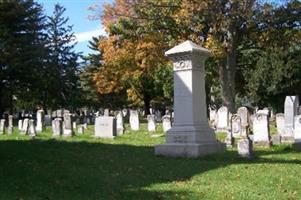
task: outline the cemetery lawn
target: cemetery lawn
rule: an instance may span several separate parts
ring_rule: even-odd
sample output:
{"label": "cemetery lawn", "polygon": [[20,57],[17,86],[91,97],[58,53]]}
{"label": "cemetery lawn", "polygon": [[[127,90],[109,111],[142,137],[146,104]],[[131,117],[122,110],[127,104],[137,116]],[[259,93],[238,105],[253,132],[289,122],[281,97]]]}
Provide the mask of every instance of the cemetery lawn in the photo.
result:
{"label": "cemetery lawn", "polygon": [[68,138],[51,138],[50,127],[33,141],[26,136],[21,136],[15,132],[12,136],[0,135],[0,199],[34,200],[38,199],[55,200],[64,199],[68,200],[111,199],[199,199],[257,199],[301,199],[301,153],[293,151],[290,146],[279,146],[268,149],[256,149],[255,153],[256,157],[250,161],[239,157],[234,149],[230,149],[226,153],[213,155],[196,159],[186,159],[159,157],[154,155],[154,145],[165,142],[162,128],[152,136],[146,131],[146,124],[142,124],[143,131],[131,132],[127,131],[125,135],[114,139],[96,139],[92,137],[93,127],[89,127],[85,135]]}

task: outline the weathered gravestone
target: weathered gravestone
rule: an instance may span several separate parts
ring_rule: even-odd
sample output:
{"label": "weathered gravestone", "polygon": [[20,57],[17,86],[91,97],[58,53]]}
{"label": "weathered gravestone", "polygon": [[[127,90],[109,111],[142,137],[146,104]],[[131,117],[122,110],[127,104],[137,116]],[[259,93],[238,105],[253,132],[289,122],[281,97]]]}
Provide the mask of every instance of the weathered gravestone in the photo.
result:
{"label": "weathered gravestone", "polygon": [[4,134],[5,132],[5,119],[1,119],[0,122],[0,134]]}
{"label": "weathered gravestone", "polygon": [[286,96],[284,108],[284,132],[281,136],[281,141],[284,142],[292,143],[294,140],[294,131],[293,133],[294,125],[294,117],[299,114],[298,113],[299,100],[298,96]]}
{"label": "weathered gravestone", "polygon": [[116,120],[114,117],[100,116],[102,117],[97,117],[95,121],[95,137],[106,138],[114,138],[115,135],[116,137]]}
{"label": "weathered gravestone", "polygon": [[84,131],[85,129],[83,125],[79,125],[77,131],[78,134],[84,134]]}
{"label": "weathered gravestone", "polygon": [[43,126],[44,118],[44,111],[42,110],[38,110],[37,113],[37,120],[36,131],[39,133],[43,131],[44,125]]}
{"label": "weathered gravestone", "polygon": [[298,150],[301,150],[301,115],[297,115],[295,118],[294,129],[294,140],[293,147]]}
{"label": "weathered gravestone", "polygon": [[265,146],[269,147],[270,145],[270,139],[269,128],[269,124],[268,115],[262,113],[260,114],[257,113],[255,116],[253,123],[253,132],[254,136],[253,140],[254,144],[258,145],[259,146]]}
{"label": "weathered gravestone", "polygon": [[215,109],[211,109],[211,107],[209,113],[209,118],[211,127],[215,127],[217,122],[217,111]]}
{"label": "weathered gravestone", "polygon": [[18,119],[18,130],[21,131],[22,131],[23,122],[24,121],[20,119],[19,121]]}
{"label": "weathered gravestone", "polygon": [[62,135],[62,131],[63,133],[62,129],[63,128],[62,125],[63,127],[62,119],[60,118],[55,118],[52,122],[52,126],[53,136],[58,136]]}
{"label": "weathered gravestone", "polygon": [[122,111],[123,117],[126,117],[128,112],[128,110],[124,108]]}
{"label": "weathered gravestone", "polygon": [[166,132],[171,129],[171,119],[170,115],[165,115],[162,117],[162,121],[163,131]]}
{"label": "weathered gravestone", "polygon": [[30,119],[28,125],[29,123],[28,134],[29,136],[33,138],[34,137],[36,136],[36,132],[35,123],[33,119]]}
{"label": "weathered gravestone", "polygon": [[240,135],[243,137],[247,137],[249,130],[248,132],[249,128],[249,124],[250,118],[249,120],[250,115],[248,109],[245,107],[239,107],[237,111],[237,115],[240,116],[241,122],[241,131]]}
{"label": "weathered gravestone", "polygon": [[23,120],[22,129],[20,133],[20,134],[24,135],[28,134],[29,123],[29,119],[27,118],[26,118]]}
{"label": "weathered gravestone", "polygon": [[118,111],[116,115],[117,132],[117,136],[123,135],[124,131],[124,126],[123,117],[123,113],[120,111]]}
{"label": "weathered gravestone", "polygon": [[109,109],[105,109],[104,112],[104,116],[109,116],[110,114],[110,110]]}
{"label": "weathered gravestone", "polygon": [[155,122],[160,122],[162,117],[161,111],[157,110],[155,113],[154,118],[155,116]]}
{"label": "weathered gravestone", "polygon": [[216,127],[217,131],[221,131],[224,132],[228,131],[228,130],[230,126],[229,121],[230,121],[229,118],[230,120],[229,112],[227,107],[223,106],[224,107],[219,108],[217,112],[217,118]]}
{"label": "weathered gravestone", "polygon": [[241,117],[238,115],[232,115],[231,120],[231,131],[232,135],[234,138],[238,138],[241,137]]}
{"label": "weathered gravestone", "polygon": [[281,136],[285,135],[284,128],[285,121],[284,119],[284,115],[283,113],[280,113],[276,114],[276,120],[277,134],[279,134]]}
{"label": "weathered gravestone", "polygon": [[45,127],[46,126],[50,126],[52,122],[52,118],[51,115],[45,115],[44,120]]}
{"label": "weathered gravestone", "polygon": [[147,115],[148,125],[148,131],[151,132],[156,131],[156,120],[154,119],[156,119],[155,115]]}
{"label": "weathered gravestone", "polygon": [[171,49],[165,53],[173,62],[174,90],[174,123],[171,129],[167,132],[166,139],[166,143],[155,147],[155,154],[160,155],[180,157],[196,157],[216,152],[226,151],[225,144],[218,142],[215,137],[214,131],[209,126],[207,116],[207,112],[205,86],[205,77],[204,65],[206,58],[211,54],[208,50],[195,44],[190,41],[187,41]]}
{"label": "weathered gravestone", "polygon": [[8,123],[7,132],[8,134],[12,134],[13,132],[13,115],[9,115],[8,118]]}
{"label": "weathered gravestone", "polygon": [[131,130],[137,131],[138,129],[139,131],[139,115],[137,110],[130,110],[130,118],[129,118]]}
{"label": "weathered gravestone", "polygon": [[72,119],[72,115],[69,113],[65,113],[64,115],[63,130],[63,136],[67,136],[66,137],[74,135],[73,134]]}
{"label": "weathered gravestone", "polygon": [[73,120],[72,125],[73,130],[77,130],[77,124],[75,120],[74,122]]}
{"label": "weathered gravestone", "polygon": [[234,139],[232,131],[227,131],[226,140],[225,138],[225,143],[227,147],[233,147],[234,141]]}
{"label": "weathered gravestone", "polygon": [[252,141],[247,137],[248,138],[243,138],[238,140],[237,145],[238,154],[243,157],[249,158],[249,159],[253,157],[253,148]]}

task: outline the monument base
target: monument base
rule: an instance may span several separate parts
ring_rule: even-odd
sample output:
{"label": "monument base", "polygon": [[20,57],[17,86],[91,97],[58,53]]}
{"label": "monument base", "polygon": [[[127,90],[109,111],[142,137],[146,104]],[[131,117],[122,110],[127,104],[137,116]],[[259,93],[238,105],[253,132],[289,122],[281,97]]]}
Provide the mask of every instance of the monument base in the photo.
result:
{"label": "monument base", "polygon": [[207,154],[218,153],[226,151],[226,146],[225,144],[218,141],[210,143],[168,143],[160,145],[155,146],[155,155],[160,155],[174,157],[183,157],[194,158],[207,155]]}

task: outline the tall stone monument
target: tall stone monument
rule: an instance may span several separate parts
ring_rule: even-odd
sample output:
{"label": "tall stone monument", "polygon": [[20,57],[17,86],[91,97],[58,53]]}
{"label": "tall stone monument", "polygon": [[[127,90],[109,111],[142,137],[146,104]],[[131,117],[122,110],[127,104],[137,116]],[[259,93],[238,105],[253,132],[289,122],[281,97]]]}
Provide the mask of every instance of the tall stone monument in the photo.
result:
{"label": "tall stone monument", "polygon": [[207,112],[205,88],[205,77],[204,64],[207,57],[210,56],[210,52],[206,49],[199,46],[190,41],[187,41],[167,51],[165,55],[170,58],[173,62],[174,90],[174,123],[171,129],[167,132],[166,143],[155,147],[155,154],[160,155],[178,157],[197,157],[212,153],[225,151],[226,147],[225,144],[216,140],[214,132],[209,126],[207,118]]}
{"label": "tall stone monument", "polygon": [[281,141],[286,142],[292,143],[294,140],[294,117],[299,114],[298,113],[299,100],[298,96],[286,96],[284,108],[284,132],[281,136]]}

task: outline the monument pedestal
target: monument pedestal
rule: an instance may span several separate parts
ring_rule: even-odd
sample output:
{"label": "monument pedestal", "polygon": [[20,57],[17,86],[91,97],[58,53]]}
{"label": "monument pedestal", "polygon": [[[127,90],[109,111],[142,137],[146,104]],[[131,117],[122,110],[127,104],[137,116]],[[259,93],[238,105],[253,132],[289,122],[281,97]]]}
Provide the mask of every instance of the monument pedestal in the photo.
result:
{"label": "monument pedestal", "polygon": [[213,153],[222,152],[226,150],[226,145],[216,140],[214,131],[209,126],[207,116],[207,112],[205,86],[205,77],[204,64],[206,59],[211,53],[206,49],[196,45],[190,41],[187,41],[171,49],[165,53],[173,62],[174,90],[174,124],[171,129],[167,132],[166,143],[155,147],[155,154],[174,157],[197,157]]}

